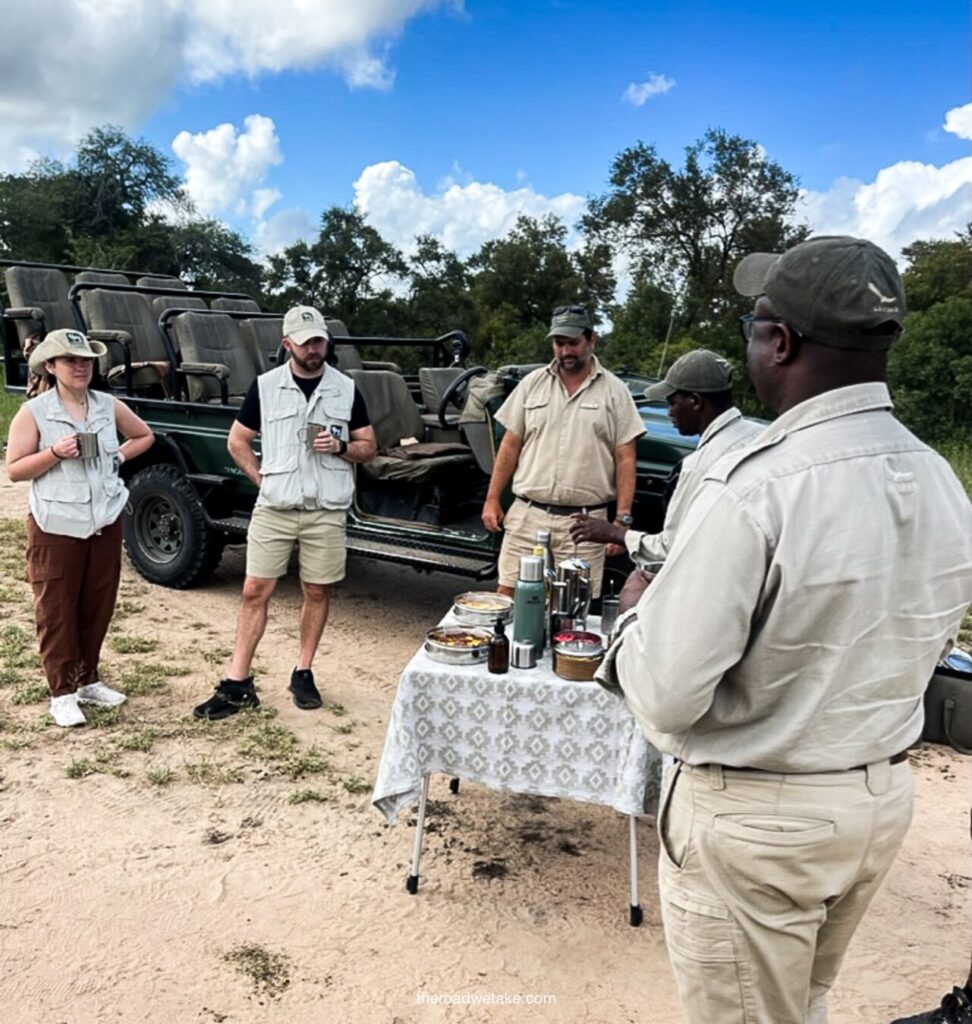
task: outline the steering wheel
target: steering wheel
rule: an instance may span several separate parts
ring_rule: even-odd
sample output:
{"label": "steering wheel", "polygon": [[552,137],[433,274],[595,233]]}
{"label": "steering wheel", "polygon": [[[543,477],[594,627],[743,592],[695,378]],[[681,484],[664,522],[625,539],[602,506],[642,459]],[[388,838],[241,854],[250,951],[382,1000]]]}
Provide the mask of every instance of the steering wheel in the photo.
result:
{"label": "steering wheel", "polygon": [[440,425],[443,429],[449,429],[450,426],[447,421],[446,416],[449,406],[454,404],[457,410],[461,410],[465,402],[469,380],[488,372],[488,368],[481,366],[475,366],[466,369],[450,383],[440,400],[438,416]]}

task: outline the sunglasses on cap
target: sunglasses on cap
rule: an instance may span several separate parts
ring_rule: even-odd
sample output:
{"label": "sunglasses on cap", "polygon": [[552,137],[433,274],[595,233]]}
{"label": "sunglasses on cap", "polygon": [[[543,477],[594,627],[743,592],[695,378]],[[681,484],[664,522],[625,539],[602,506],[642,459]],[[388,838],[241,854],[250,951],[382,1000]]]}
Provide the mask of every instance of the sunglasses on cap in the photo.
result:
{"label": "sunglasses on cap", "polygon": [[585,306],[574,304],[572,305],[561,305],[554,308],[552,312],[552,316],[557,316],[566,314],[583,315],[587,315],[588,311]]}

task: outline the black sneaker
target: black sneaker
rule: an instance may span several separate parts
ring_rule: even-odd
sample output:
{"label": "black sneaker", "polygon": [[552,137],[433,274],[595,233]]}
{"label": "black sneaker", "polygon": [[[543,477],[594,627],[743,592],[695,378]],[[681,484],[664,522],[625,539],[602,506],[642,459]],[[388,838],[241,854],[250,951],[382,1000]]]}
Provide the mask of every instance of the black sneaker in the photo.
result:
{"label": "black sneaker", "polygon": [[198,719],[218,720],[226,718],[246,708],[257,708],[261,704],[254,689],[253,676],[241,681],[224,679],[217,685],[212,696],[206,701],[193,709],[193,716]]}
{"label": "black sneaker", "polygon": [[293,700],[298,709],[307,710],[320,708],[323,703],[322,698],[314,682],[313,672],[309,669],[304,670],[294,669],[292,673],[289,689],[293,696]]}
{"label": "black sneaker", "polygon": [[972,993],[967,989],[955,987],[951,993],[945,995],[939,1007],[921,1014],[895,1020],[891,1024],[972,1024]]}

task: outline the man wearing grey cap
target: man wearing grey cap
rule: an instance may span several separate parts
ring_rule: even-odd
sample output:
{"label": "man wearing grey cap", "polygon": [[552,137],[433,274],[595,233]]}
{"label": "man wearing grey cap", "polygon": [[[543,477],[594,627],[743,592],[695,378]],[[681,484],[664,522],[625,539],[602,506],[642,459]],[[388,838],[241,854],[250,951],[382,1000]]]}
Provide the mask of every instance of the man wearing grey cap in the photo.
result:
{"label": "man wearing grey cap", "polygon": [[907,750],[922,734],[924,690],[942,653],[955,638],[972,596],[972,505],[948,464],[895,420],[885,379],[887,351],[900,334],[906,305],[900,276],[888,255],[866,240],[820,236],[780,254],[757,254],[742,260],[733,279],[740,293],[757,297],[752,313],[741,319],[749,372],[763,403],[780,414],[754,443],[723,458],[708,472],[680,526],[665,565],[649,589],[635,572],[624,587],[615,638],[601,671],[606,682],[617,682],[651,742],[676,758],[659,810],[660,895],[668,949],[690,1024],[824,1024],[826,1000],[851,937],[903,841],[911,817],[912,782]]}
{"label": "man wearing grey cap", "polygon": [[664,380],[648,387],[644,395],[651,401],[666,401],[670,420],[682,436],[701,435],[697,449],[683,459],[679,467],[677,483],[667,507],[662,532],[650,534],[586,516],[576,516],[571,525],[571,535],[578,541],[623,544],[638,565],[666,559],[677,528],[706,472],[723,455],[749,443],[762,432],[762,426],[745,419],[732,402],[732,366],[726,359],[708,350],[700,349],[685,354],[673,363]]}
{"label": "man wearing grey cap", "polygon": [[[266,626],[269,602],[278,579],[285,574],[294,545],[298,545],[302,594],[297,663],[291,675],[289,689],[297,707],[307,711],[323,705],[311,668],[328,615],[330,585],[344,578],[346,558],[346,516],[353,496],[353,464],[372,460],[377,447],[365,402],[351,380],[325,362],[331,338],[323,315],[311,306],[295,306],[284,316],[282,345],[290,357],[286,363],[259,376],[251,385],[229,434],[227,448],[238,467],[260,489],[247,534],[247,563],[233,655],[227,676],[219,682],[212,696],[193,710],[196,718],[216,720],[259,705],[250,665]],[[257,458],[253,442],[260,434],[262,455]]]}
{"label": "man wearing grey cap", "polygon": [[[635,439],[645,432],[641,418],[625,383],[601,366],[594,353],[597,339],[589,313],[583,306],[556,307],[548,334],[553,346],[553,362],[526,375],[506,400],[495,417],[506,429],[495,462],[482,515],[484,525],[490,532],[504,531],[498,569],[500,592],[512,594],[517,577],[520,556],[532,553],[539,529],[550,531],[553,557],[557,563],[575,554],[591,563],[592,597],[599,595],[606,549],[599,543],[576,545],[569,534],[570,515],[584,511],[603,519],[609,504],[615,500],[618,515],[629,522],[635,488]],[[512,479],[515,500],[505,517],[500,502],[501,496]]]}

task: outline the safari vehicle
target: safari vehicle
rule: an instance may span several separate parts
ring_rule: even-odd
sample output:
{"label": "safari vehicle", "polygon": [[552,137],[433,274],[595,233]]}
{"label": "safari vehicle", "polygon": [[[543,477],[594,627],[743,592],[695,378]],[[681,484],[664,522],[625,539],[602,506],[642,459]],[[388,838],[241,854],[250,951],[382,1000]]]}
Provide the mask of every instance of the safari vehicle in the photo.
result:
{"label": "safari vehicle", "polygon": [[[200,584],[212,574],[226,545],[243,543],[257,491],[227,454],[226,439],[238,406],[254,376],[272,367],[281,356],[282,314],[264,313],[249,295],[188,290],[179,279],[71,266],[2,261],[8,303],[2,310],[4,366],[7,392],[26,392],[25,344],[58,327],[77,327],[108,346],[94,384],[120,396],[154,429],[156,442],[150,451],[122,468],[131,495],[124,525],[125,547],[134,566],[148,581],[180,589]],[[363,392],[378,440],[379,454],[372,463],[356,466],[356,495],[348,519],[349,553],[484,580],[495,575],[500,538],[485,531],[480,515],[501,431],[494,415],[507,395],[533,366],[468,367],[470,345],[463,331],[454,330],[435,338],[352,337],[340,321],[329,321],[335,341],[332,358]],[[661,527],[665,486],[673,468],[697,443],[674,432],[662,408],[639,404],[648,433],[638,442],[635,526],[647,530]],[[364,359],[393,349],[420,352],[421,369],[404,375],[393,361]],[[622,372],[637,399],[650,381]]]}

